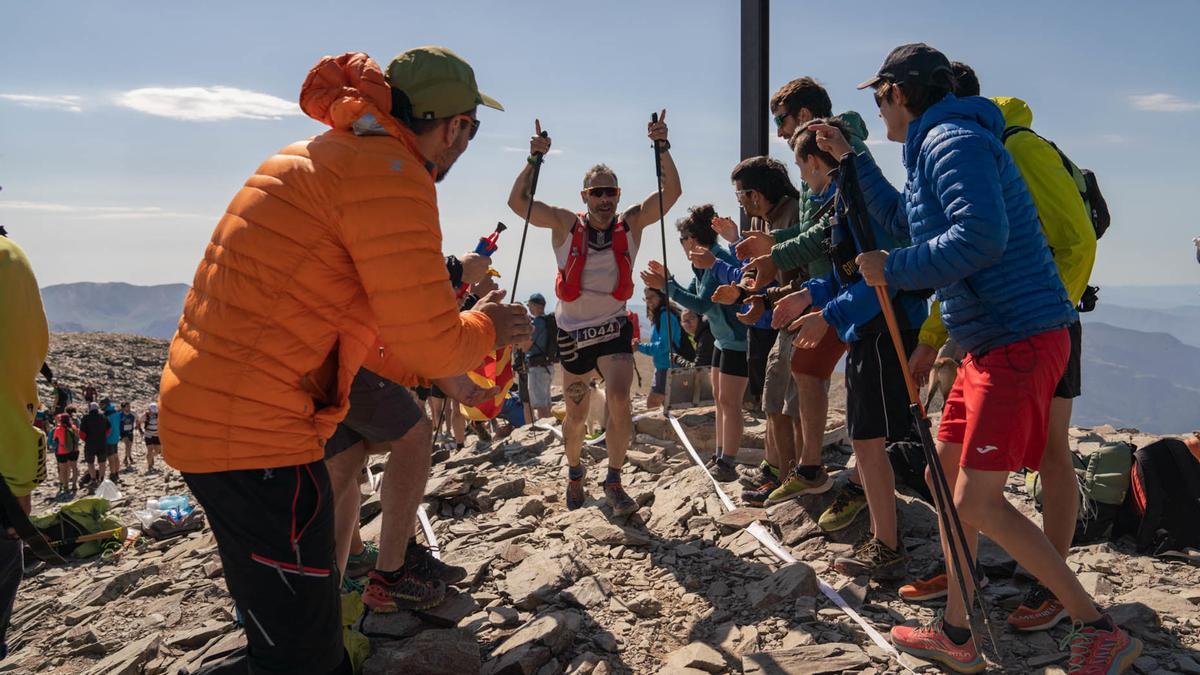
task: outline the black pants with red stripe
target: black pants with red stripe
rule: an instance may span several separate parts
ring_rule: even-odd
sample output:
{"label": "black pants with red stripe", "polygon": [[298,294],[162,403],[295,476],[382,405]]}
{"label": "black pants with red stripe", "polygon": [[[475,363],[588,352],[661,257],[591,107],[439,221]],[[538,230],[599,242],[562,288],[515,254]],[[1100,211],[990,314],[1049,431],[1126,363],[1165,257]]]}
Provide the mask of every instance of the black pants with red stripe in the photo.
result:
{"label": "black pants with red stripe", "polygon": [[247,638],[247,652],[204,672],[223,673],[242,672],[256,674],[350,672],[343,644],[340,616],[339,575],[335,569],[334,514],[331,483],[323,461],[265,470],[248,470],[184,475],[185,482],[204,509],[217,541],[226,583],[241,614]]}

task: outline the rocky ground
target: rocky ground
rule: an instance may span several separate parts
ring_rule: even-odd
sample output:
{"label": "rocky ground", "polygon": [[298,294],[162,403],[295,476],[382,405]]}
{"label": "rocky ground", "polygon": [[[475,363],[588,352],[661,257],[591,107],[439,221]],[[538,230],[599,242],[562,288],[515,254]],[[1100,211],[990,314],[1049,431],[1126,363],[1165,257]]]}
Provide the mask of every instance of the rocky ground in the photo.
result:
{"label": "rocky ground", "polygon": [[[789,673],[898,672],[927,669],[918,661],[893,662],[848,617],[815,589],[818,575],[881,633],[902,620],[932,618],[934,606],[912,606],[899,600],[894,587],[844,578],[832,570],[831,561],[862,534],[867,519],[829,538],[813,522],[833,494],[758,510],[725,512],[705,476],[695,467],[660,414],[640,420],[624,481],[643,509],[630,518],[614,519],[599,497],[603,450],[590,448],[589,503],[571,513],[562,504],[562,446],[552,432],[528,427],[488,444],[471,437],[465,450],[441,453],[429,484],[428,513],[445,559],[468,567],[469,577],[439,609],[421,614],[370,615],[358,626],[373,642],[366,673]],[[19,595],[8,637],[13,656],[0,664],[0,672],[83,673],[180,673],[204,656],[239,640],[214,543],[207,529],[174,540],[138,543],[114,564],[90,559],[64,567],[33,565]],[[1119,543],[1076,548],[1069,560],[1091,592],[1147,645],[1135,668],[1138,673],[1200,672],[1200,568],[1136,555]],[[134,401],[150,401],[165,343],[121,336],[88,335],[54,336],[51,364],[65,376],[86,370],[105,383],[109,367]],[[1003,628],[1003,617],[1028,587],[1012,560],[994,546],[985,545],[980,561],[992,582],[985,592],[1006,660],[995,672],[1060,672],[1066,657],[1057,645],[1068,629],[1018,636]],[[899,500],[903,541],[912,557],[910,571],[921,574],[936,565],[933,512],[919,500],[903,494]],[[185,490],[177,472],[143,475],[125,473],[115,513],[127,524],[146,499]],[[680,414],[689,437],[702,454],[711,447],[711,410],[699,409]],[[801,563],[784,567],[744,529],[752,522],[763,523]],[[826,460],[841,470],[851,459],[832,414]],[[747,472],[761,452],[762,423],[750,419],[743,458]],[[1105,428],[1075,431],[1075,441],[1085,452],[1100,439],[1131,435]],[[379,532],[378,499],[369,494],[363,506],[364,536]],[[1017,507],[1037,517],[1016,477],[1008,494]],[[52,508],[53,485],[35,492],[34,511]],[[736,502],[739,485],[724,486]]]}

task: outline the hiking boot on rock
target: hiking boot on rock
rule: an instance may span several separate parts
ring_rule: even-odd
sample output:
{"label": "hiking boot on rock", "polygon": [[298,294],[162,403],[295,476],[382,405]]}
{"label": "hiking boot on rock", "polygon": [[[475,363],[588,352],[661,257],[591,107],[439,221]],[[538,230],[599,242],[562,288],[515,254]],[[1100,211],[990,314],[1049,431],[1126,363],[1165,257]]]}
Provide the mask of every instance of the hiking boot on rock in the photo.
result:
{"label": "hiking boot on rock", "polygon": [[1022,602],[1007,618],[1007,623],[1017,630],[1028,632],[1047,630],[1064,620],[1069,619],[1069,615],[1063,604],[1045,587],[1040,583],[1035,582],[1026,595]]}
{"label": "hiking boot on rock", "polygon": [[907,559],[907,555],[903,553],[892,549],[876,538],[870,538],[864,543],[854,549],[850,555],[836,558],[834,562],[834,568],[839,572],[848,576],[868,575],[873,577],[884,578],[897,574],[904,574],[904,563]]}
{"label": "hiking boot on rock", "polygon": [[1143,649],[1143,643],[1118,627],[1109,615],[1103,615],[1100,620],[1107,625],[1107,629],[1084,625],[1080,622],[1074,623],[1072,630],[1059,645],[1060,649],[1070,648],[1070,658],[1066,673],[1080,675],[1116,675],[1126,671],[1141,654]]}
{"label": "hiking boot on rock", "polygon": [[630,515],[639,509],[638,505],[625,491],[620,482],[613,481],[603,483],[603,488],[606,499],[615,516],[621,517]]}
{"label": "hiking boot on rock", "polygon": [[829,490],[834,483],[824,467],[820,467],[813,478],[808,478],[796,471],[792,471],[781,485],[769,495],[765,503],[770,506],[805,495],[821,494]]}
{"label": "hiking boot on rock", "polygon": [[819,517],[818,525],[825,532],[833,532],[841,530],[852,524],[857,517],[867,509],[867,502],[865,493],[861,487],[849,483],[836,494],[833,504]]}
{"label": "hiking boot on rock", "polygon": [[568,480],[566,492],[566,505],[569,510],[574,510],[582,507],[586,499],[583,483],[586,471],[581,464],[579,478],[570,478],[570,468],[568,471]]}
{"label": "hiking boot on rock", "polygon": [[467,570],[462,567],[446,563],[433,556],[431,549],[424,545],[419,543],[414,539],[410,539],[407,546],[404,566],[408,569],[412,569],[422,577],[439,580],[447,585],[452,585],[460,582],[466,578]]}
{"label": "hiking boot on rock", "polygon": [[739,475],[737,471],[733,460],[723,456],[713,460],[708,467],[711,474],[717,481],[722,483],[735,481],[739,479]]}
{"label": "hiking boot on rock", "polygon": [[754,475],[742,476],[741,483],[747,488],[757,488],[767,482],[775,482],[777,485],[780,481],[777,470],[770,466],[765,460],[758,466],[759,472]]}
{"label": "hiking boot on rock", "polygon": [[362,551],[357,554],[351,553],[348,558],[346,568],[345,576],[349,578],[360,578],[366,576],[375,566],[378,556],[379,550],[377,545],[371,541],[363,541],[364,547]]}
{"label": "hiking boot on rock", "polygon": [[780,483],[775,479],[765,481],[756,487],[751,487],[744,490],[741,495],[742,499],[748,506],[757,507],[761,507],[765,505],[769,496],[780,487]]}
{"label": "hiking boot on rock", "polygon": [[891,641],[899,651],[923,659],[937,662],[958,673],[978,673],[985,670],[986,664],[971,639],[961,645],[954,643],[944,632],[942,615],[940,611],[935,619],[928,624],[916,627],[904,626],[896,626],[891,629]]}
{"label": "hiking boot on rock", "polygon": [[430,578],[406,566],[395,572],[382,572],[374,569],[369,573],[367,585],[362,597],[364,604],[379,613],[391,613],[404,609],[428,609],[439,605],[445,598],[446,586],[440,579]]}

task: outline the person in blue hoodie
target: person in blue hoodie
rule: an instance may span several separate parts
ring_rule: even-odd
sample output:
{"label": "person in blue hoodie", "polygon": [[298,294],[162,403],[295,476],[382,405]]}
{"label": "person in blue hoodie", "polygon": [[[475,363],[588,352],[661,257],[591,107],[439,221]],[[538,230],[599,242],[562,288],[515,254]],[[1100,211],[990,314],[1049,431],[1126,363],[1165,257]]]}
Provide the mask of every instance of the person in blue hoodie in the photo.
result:
{"label": "person in blue hoodie", "polygon": [[101,402],[101,408],[110,425],[106,441],[106,449],[109,478],[115,483],[120,484],[119,471],[120,467],[119,446],[121,437],[122,421],[121,411],[115,407],[109,399],[105,398]]}
{"label": "person in blue hoodie", "polygon": [[[819,225],[825,231],[831,272],[802,282],[797,300],[786,304],[798,311],[776,313],[775,325],[795,333],[794,344],[799,350],[816,348],[831,328],[848,347],[845,373],[847,426],[860,477],[865,489],[872,525],[872,537],[845,556],[835,559],[835,569],[849,576],[868,575],[882,577],[902,573],[906,557],[900,544],[897,530],[894,474],[884,443],[907,439],[912,425],[902,367],[889,336],[877,296],[858,272],[853,259],[866,249],[846,218],[827,218]],[[798,167],[817,208],[834,198],[837,187],[831,173],[839,166],[835,157],[817,147],[815,125],[828,125],[849,136],[842,121],[821,119],[804,124],[791,139]],[[917,345],[919,329],[928,314],[924,293],[892,293],[907,360]],[[901,242],[874,220],[870,224],[876,245],[889,248]],[[793,495],[772,493],[766,504],[790,499]],[[808,304],[818,310],[796,318]]]}
{"label": "person in blue hoodie", "polygon": [[649,268],[640,275],[647,286],[665,291],[670,284],[669,296],[671,300],[706,317],[715,340],[711,373],[713,393],[717,403],[716,420],[716,445],[714,457],[706,464],[713,476],[722,483],[739,479],[734,460],[740,447],[744,426],[741,409],[748,382],[747,343],[747,327],[737,318],[737,307],[715,304],[710,298],[721,282],[712,268],[714,260],[721,260],[733,266],[739,266],[736,257],[728,248],[720,244],[712,224],[716,214],[711,203],[690,208],[688,215],[677,222],[681,246],[693,264],[693,279],[686,288],[666,276],[666,271],[660,261],[649,261]]}
{"label": "person in blue hoodie", "polygon": [[[980,531],[1001,546],[1065,605],[1073,620],[1068,673],[1122,673],[1140,655],[1142,646],[1099,610],[1042,530],[1004,498],[1010,471],[1038,468],[1046,442],[1048,412],[1053,392],[1065,369],[1070,347],[1067,327],[1078,318],[1053,262],[1026,184],[1002,142],[1004,118],[996,104],[979,97],[954,97],[950,61],[940,52],[920,42],[893,49],[876,75],[858,88],[872,87],[890,140],[903,143],[906,182],[903,194],[889,184],[869,155],[855,157],[869,216],[912,245],[862,254],[855,259],[867,284],[901,290],[935,289],[949,335],[967,351],[938,428],[938,452],[972,553]],[[952,565],[948,565],[949,580],[946,611],[931,623],[919,627],[897,626],[891,630],[892,641],[901,651],[937,661],[959,672],[980,672],[986,667],[971,636],[966,606]],[[815,126],[819,147],[838,159],[853,151],[836,127]]]}
{"label": "person in blue hoodie", "polygon": [[[652,356],[655,369],[653,384],[646,401],[646,408],[652,410],[661,406],[665,398],[667,379],[671,365],[670,357],[672,353],[678,353],[682,335],[679,313],[672,307],[668,307],[665,292],[647,286],[644,295],[648,316],[652,325],[650,342],[639,342],[636,346],[638,352]],[[664,336],[670,335],[670,343]]]}

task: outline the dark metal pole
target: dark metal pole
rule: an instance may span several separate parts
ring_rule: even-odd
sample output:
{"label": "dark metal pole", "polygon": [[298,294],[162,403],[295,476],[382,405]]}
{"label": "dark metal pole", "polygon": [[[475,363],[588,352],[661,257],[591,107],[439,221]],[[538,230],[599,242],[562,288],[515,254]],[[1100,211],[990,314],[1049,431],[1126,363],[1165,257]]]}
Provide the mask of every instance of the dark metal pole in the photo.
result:
{"label": "dark metal pole", "polygon": [[[769,0],[741,0],[741,125],[740,159],[768,154],[769,117],[768,101],[769,95]],[[749,217],[743,212],[741,216],[741,226],[744,231],[749,228]]]}

